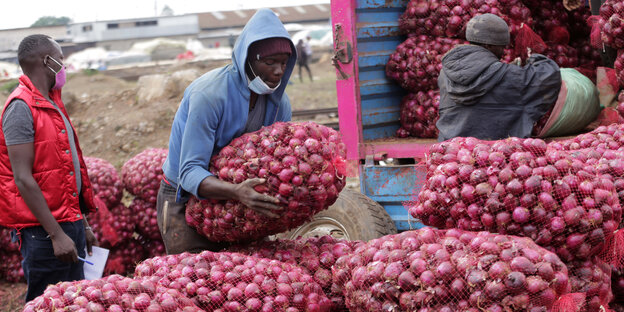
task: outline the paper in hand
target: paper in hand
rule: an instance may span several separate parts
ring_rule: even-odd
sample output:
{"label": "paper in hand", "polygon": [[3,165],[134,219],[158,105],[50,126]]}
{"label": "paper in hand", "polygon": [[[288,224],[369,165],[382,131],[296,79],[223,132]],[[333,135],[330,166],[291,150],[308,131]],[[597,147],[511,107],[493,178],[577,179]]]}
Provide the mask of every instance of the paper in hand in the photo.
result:
{"label": "paper in hand", "polygon": [[109,255],[109,250],[104,248],[93,246],[92,249],[93,256],[86,255],[85,259],[93,263],[93,265],[85,264],[83,265],[84,269],[85,279],[88,280],[93,280],[101,278]]}

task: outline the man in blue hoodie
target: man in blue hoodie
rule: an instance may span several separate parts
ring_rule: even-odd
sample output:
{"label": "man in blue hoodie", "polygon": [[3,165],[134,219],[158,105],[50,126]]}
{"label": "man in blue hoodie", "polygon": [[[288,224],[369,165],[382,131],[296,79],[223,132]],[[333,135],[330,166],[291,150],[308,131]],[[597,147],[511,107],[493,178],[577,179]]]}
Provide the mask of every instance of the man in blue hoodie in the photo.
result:
{"label": "man in blue hoodie", "polygon": [[157,200],[158,224],[168,254],[209,250],[216,251],[225,246],[207,240],[186,224],[185,215],[185,204],[190,194],[202,199],[228,199],[237,200],[254,210],[272,217],[280,209],[276,198],[256,192],[252,187],[264,183],[264,179],[251,179],[239,184],[233,184],[220,180],[208,171],[211,158],[235,138],[279,121],[291,121],[291,109],[289,100],[284,91],[296,62],[295,48],[288,33],[275,13],[268,9],[260,9],[248,22],[234,45],[231,64],[208,72],[190,84],[186,90],[173,122],[170,138],[168,156],[163,166],[164,178],[161,184]]}
{"label": "man in blue hoodie", "polygon": [[439,75],[438,84],[440,92],[439,119],[436,124],[439,131],[438,141],[442,141],[458,137],[473,137],[486,140],[495,140],[511,137],[524,138],[530,136],[534,125],[550,108],[556,102],[561,85],[561,77],[558,65],[544,55],[533,54],[527,59],[525,67],[500,62],[510,40],[509,27],[503,19],[493,14],[484,14],[472,18],[467,25],[466,38],[472,44],[458,46],[447,53],[442,60],[442,69]]}

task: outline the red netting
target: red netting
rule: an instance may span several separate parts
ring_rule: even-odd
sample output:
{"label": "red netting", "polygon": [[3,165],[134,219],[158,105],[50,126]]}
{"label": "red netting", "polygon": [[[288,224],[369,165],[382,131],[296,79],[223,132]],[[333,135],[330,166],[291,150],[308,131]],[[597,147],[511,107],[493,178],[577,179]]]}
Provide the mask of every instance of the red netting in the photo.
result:
{"label": "red netting", "polygon": [[613,299],[613,295],[611,291],[611,270],[610,266],[601,260],[595,257],[590,259],[581,261],[574,261],[566,264],[568,268],[569,280],[571,288],[571,292],[576,293],[585,293],[585,301],[583,307],[578,311],[601,311],[601,308],[608,308],[609,302]]}
{"label": "red netting", "polygon": [[106,311],[111,312],[134,311],[158,311],[167,312],[182,311],[186,312],[197,311],[202,311],[178,289],[165,288],[147,279],[133,279],[117,275],[113,275],[97,280],[85,280],[73,282],[62,282],[55,285],[48,286],[42,295],[27,303],[23,312],[48,311]]}
{"label": "red netting", "polygon": [[23,282],[24,278],[24,274],[21,265],[22,257],[20,252],[18,243],[12,243],[10,233],[11,229],[4,228],[0,228],[0,280],[5,280],[11,283]]}
{"label": "red netting", "polygon": [[163,173],[162,168],[168,153],[167,149],[152,148],[148,148],[127,161],[122,167],[121,171],[123,184],[126,190],[133,195],[149,202],[156,203],[156,199]]}
{"label": "red netting", "polygon": [[500,16],[506,21],[510,28],[513,43],[514,37],[522,23],[532,26],[533,22],[530,10],[526,7],[518,0],[509,0],[496,2],[483,0],[470,1],[466,0],[446,0],[442,1],[434,0],[411,0],[408,4],[406,10],[399,19],[399,28],[405,33],[409,35],[427,35],[437,37],[443,37],[465,39],[465,27],[469,20],[473,17],[481,14],[490,13]]}
{"label": "red netting", "polygon": [[515,55],[521,56],[527,59],[529,50],[533,53],[543,53],[546,51],[547,47],[542,38],[533,31],[528,25],[522,24],[515,39],[515,50],[514,48]]}
{"label": "red netting", "polygon": [[397,136],[402,138],[410,136],[424,138],[436,138],[438,134],[436,123],[439,116],[438,112],[439,104],[439,92],[431,90],[427,92],[410,93],[402,99],[400,117],[401,128],[397,130]]}
{"label": "red netting", "polygon": [[624,117],[624,92],[620,92],[620,93],[618,96],[618,104],[616,108],[619,114],[623,117]]}
{"label": "red netting", "polygon": [[185,296],[191,299],[194,304],[206,311],[329,311],[331,303],[314,279],[297,266],[274,260],[252,257],[237,253],[216,253],[205,251],[199,254],[186,253],[149,259],[138,265],[134,276],[147,279],[165,287],[178,290]]}
{"label": "red netting", "polygon": [[588,25],[591,27],[590,40],[592,47],[596,49],[602,49],[603,45],[602,34],[602,29],[606,23],[606,20],[600,16],[590,16],[587,20]]}
{"label": "red netting", "polygon": [[602,42],[607,45],[616,49],[620,49],[624,48],[624,2],[617,0],[608,0],[600,7],[600,15],[604,20],[605,22],[601,29],[602,30],[601,35]]}
{"label": "red netting", "polygon": [[294,265],[298,265],[318,283],[332,303],[331,311],[344,311],[346,308],[343,295],[340,286],[332,282],[332,276],[331,269],[337,259],[342,256],[350,254],[359,246],[365,242],[359,241],[336,240],[330,236],[324,236],[319,238],[301,238],[293,240],[260,241],[247,245],[235,246],[227,249],[232,252],[237,252],[259,258],[265,258],[277,260]]}
{"label": "red netting", "polygon": [[123,194],[123,185],[115,167],[107,161],[103,159],[92,157],[84,157],[85,163],[87,167],[89,178],[93,187],[94,194],[100,198],[109,209],[119,204]]}
{"label": "red netting", "polygon": [[[102,202],[96,194],[95,199],[97,208],[98,206],[98,211],[89,215],[89,225],[93,228],[93,232],[101,246],[109,248],[116,245],[121,240],[132,232],[132,229],[128,232],[125,228],[121,228],[118,223],[112,220],[117,220],[117,217],[112,214],[107,205]],[[118,203],[117,206],[123,206],[123,203]],[[120,209],[116,207],[112,209]]]}
{"label": "red netting", "polygon": [[339,258],[333,268],[333,277],[338,285],[344,285],[345,300],[350,311],[549,311],[558,300],[569,292],[568,271],[564,263],[554,254],[538,246],[531,239],[483,232],[469,232],[456,229],[442,230],[424,228],[373,240],[357,248],[353,254]]}
{"label": "red netting", "polygon": [[564,261],[584,260],[599,253],[605,245],[605,241],[612,238],[621,219],[621,209],[612,178],[624,171],[614,163],[600,163],[593,150],[570,152],[557,149],[538,139],[523,139],[513,138],[497,141],[482,141],[472,138],[456,138],[432,146],[427,155],[427,180],[415,203],[407,204],[410,214],[425,224],[441,228],[458,228],[464,230],[484,230],[495,233],[517,235],[531,238],[539,245],[557,253]]}
{"label": "red netting", "polygon": [[309,122],[299,124],[279,122],[255,132],[246,134],[235,139],[212,158],[209,170],[222,180],[233,183],[240,183],[251,178],[265,178],[267,183],[254,187],[259,192],[273,196],[279,200],[282,210],[278,211],[279,217],[273,218],[248,208],[237,201],[198,200],[194,198],[187,203],[186,212],[186,221],[202,235],[213,241],[240,241],[252,239],[258,239],[292,229],[306,222],[315,214],[333,204],[346,183],[344,160],[346,156],[346,150],[339,133],[330,128]]}
{"label": "red netting", "polygon": [[462,40],[437,37],[430,37],[422,35],[409,38],[398,46],[395,53],[392,54],[386,66],[386,75],[391,79],[395,80],[405,89],[412,92],[425,91],[437,89],[437,80],[442,66],[441,61],[443,56],[456,45],[468,42]]}

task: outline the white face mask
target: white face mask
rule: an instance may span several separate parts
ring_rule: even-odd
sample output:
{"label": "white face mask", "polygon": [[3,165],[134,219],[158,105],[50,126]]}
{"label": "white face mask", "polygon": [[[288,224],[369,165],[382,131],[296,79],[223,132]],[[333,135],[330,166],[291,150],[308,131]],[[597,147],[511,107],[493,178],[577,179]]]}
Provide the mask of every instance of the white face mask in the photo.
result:
{"label": "white face mask", "polygon": [[277,90],[281,84],[281,79],[280,82],[274,88],[270,88],[260,77],[255,74],[251,66],[252,65],[248,63],[252,73],[255,77],[254,79],[249,82],[248,86],[250,90],[257,94],[262,95],[271,94]]}

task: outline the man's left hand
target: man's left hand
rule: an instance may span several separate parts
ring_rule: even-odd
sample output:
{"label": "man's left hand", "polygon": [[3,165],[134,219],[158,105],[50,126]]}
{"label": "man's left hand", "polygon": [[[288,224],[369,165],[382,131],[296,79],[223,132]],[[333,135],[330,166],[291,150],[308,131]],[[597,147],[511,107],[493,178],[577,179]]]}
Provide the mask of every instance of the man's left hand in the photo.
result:
{"label": "man's left hand", "polygon": [[90,229],[86,229],[85,232],[86,244],[87,248],[87,252],[89,256],[92,256],[92,246],[99,246],[99,243],[92,230]]}

